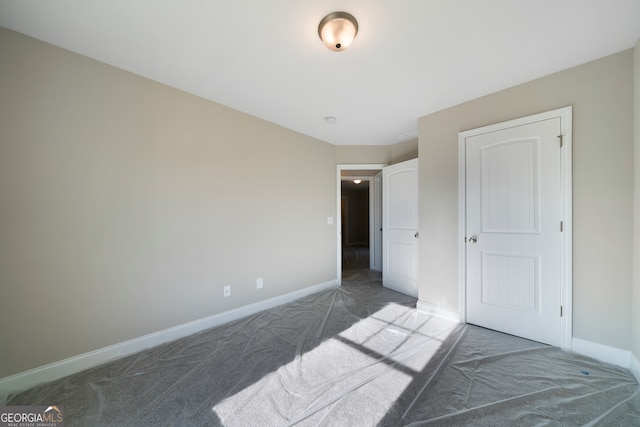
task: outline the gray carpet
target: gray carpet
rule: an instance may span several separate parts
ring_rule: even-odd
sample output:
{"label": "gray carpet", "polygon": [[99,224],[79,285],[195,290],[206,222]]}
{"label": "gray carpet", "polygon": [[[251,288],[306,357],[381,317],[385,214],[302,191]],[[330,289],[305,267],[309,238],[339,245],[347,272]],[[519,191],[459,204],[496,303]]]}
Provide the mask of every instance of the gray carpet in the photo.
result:
{"label": "gray carpet", "polygon": [[381,287],[379,274],[364,270],[344,273],[343,288],[324,292],[219,327],[32,389],[11,398],[9,405],[63,404],[67,426],[167,426],[284,426],[288,425],[365,426],[431,425],[472,426],[596,425],[611,426],[640,426],[640,387],[629,371],[535,342],[418,313],[413,299]]}
{"label": "gray carpet", "polygon": [[342,271],[368,270],[370,267],[370,249],[368,245],[351,245],[342,247]]}

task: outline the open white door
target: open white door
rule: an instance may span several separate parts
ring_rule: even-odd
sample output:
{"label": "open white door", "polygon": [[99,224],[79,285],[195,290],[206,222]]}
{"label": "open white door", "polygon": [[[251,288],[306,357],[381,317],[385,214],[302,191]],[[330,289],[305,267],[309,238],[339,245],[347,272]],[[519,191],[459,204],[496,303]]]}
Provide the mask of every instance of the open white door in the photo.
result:
{"label": "open white door", "polygon": [[383,168],[383,249],[383,286],[414,297],[418,298],[418,158]]}

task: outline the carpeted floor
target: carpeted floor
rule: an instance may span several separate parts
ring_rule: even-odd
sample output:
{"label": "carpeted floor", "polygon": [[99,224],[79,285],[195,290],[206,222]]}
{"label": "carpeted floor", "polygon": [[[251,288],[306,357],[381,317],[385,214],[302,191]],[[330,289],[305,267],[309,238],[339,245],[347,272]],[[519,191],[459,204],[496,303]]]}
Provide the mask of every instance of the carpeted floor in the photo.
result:
{"label": "carpeted floor", "polygon": [[382,288],[379,273],[359,270],[344,272],[342,288],[319,293],[261,313],[23,392],[11,398],[10,405],[63,404],[67,426],[284,426],[289,425],[360,426],[439,425],[466,426],[602,425],[607,426],[640,426],[640,386],[626,370],[531,341],[422,314],[415,310],[416,299]]}
{"label": "carpeted floor", "polygon": [[362,270],[368,270],[370,267],[370,251],[369,246],[361,245],[342,246],[342,268],[344,272]]}

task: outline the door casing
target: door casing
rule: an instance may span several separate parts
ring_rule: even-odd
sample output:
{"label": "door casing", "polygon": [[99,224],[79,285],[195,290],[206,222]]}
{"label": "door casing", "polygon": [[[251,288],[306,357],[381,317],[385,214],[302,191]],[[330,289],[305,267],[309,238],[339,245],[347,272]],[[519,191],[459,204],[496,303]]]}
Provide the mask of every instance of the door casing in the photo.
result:
{"label": "door casing", "polygon": [[466,131],[459,133],[458,142],[458,208],[458,235],[459,243],[458,247],[459,293],[459,314],[461,323],[466,323],[467,300],[466,295],[467,286],[466,267],[466,236],[466,138],[481,134],[557,117],[561,119],[562,148],[561,153],[561,206],[563,229],[561,240],[561,298],[562,313],[560,331],[560,344],[562,348],[570,349],[572,336],[572,179],[572,106],[558,109],[491,125]]}
{"label": "door casing", "polygon": [[[336,275],[338,284],[342,285],[342,255],[341,232],[341,193],[342,171],[346,170],[350,171],[365,170],[377,170],[381,171],[388,164],[337,164],[337,188],[336,192],[337,196],[336,230],[337,234],[337,270]],[[372,177],[366,177],[370,182],[370,239],[371,257],[375,256],[374,251],[380,250],[375,246],[381,243],[381,239],[374,239],[374,235],[373,228],[375,224],[380,222],[380,218],[375,217],[381,213],[381,208],[379,213],[378,211],[375,199],[377,196],[374,188],[376,180]],[[372,268],[375,263],[371,261]],[[356,177],[350,177],[351,180]]]}

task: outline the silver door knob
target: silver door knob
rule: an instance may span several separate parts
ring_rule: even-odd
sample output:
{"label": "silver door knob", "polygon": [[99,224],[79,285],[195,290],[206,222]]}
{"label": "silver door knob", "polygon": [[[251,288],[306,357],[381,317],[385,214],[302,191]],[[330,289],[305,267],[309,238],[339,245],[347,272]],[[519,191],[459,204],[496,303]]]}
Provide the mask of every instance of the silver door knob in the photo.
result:
{"label": "silver door knob", "polygon": [[469,238],[469,243],[476,243],[477,241],[477,237],[475,236],[473,236]]}

